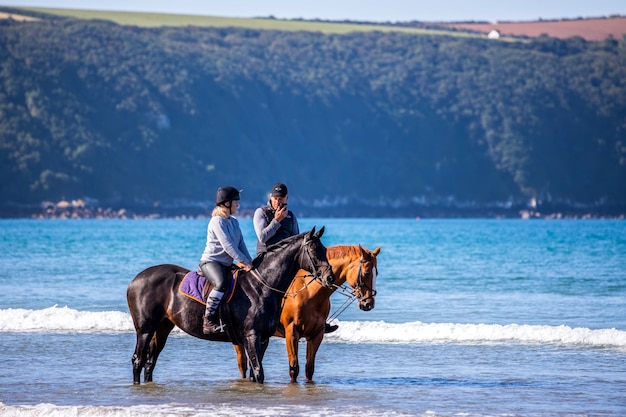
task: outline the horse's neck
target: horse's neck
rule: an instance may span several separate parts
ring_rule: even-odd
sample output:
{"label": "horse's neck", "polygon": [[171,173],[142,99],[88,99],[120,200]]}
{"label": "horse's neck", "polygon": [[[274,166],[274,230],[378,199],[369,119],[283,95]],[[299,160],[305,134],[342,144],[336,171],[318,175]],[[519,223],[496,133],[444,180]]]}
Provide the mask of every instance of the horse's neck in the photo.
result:
{"label": "horse's neck", "polygon": [[344,284],[347,280],[347,277],[349,272],[353,266],[354,261],[348,258],[342,258],[335,259],[328,259],[331,266],[335,275],[335,285],[340,286]]}
{"label": "horse's neck", "polygon": [[333,293],[337,288],[346,282],[349,270],[354,266],[354,261],[344,257],[339,258],[330,258],[328,259],[335,276],[334,286],[330,289],[322,285],[319,281],[314,279],[304,270],[299,271],[291,286],[291,289],[296,289],[304,287],[308,287],[310,296],[319,293]]}
{"label": "horse's neck", "polygon": [[273,287],[285,291],[289,286],[294,276],[299,268],[298,267],[296,258],[300,249],[298,245],[293,245],[282,250],[266,254],[266,261],[261,264],[263,270],[258,271],[264,275],[268,283]]}

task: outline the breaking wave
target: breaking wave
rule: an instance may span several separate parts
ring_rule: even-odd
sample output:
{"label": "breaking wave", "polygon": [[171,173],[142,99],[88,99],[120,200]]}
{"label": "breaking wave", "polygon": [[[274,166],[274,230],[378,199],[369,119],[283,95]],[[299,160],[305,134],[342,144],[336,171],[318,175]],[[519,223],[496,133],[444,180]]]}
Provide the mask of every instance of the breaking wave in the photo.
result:
{"label": "breaking wave", "polygon": [[[579,327],[573,328],[565,325],[493,324],[423,323],[418,321],[402,323],[389,323],[382,321],[339,321],[339,330],[324,337],[327,342],[357,343],[461,343],[468,344],[491,343],[537,343],[626,348],[626,331],[614,329],[592,329]],[[19,309],[0,309],[0,332],[65,332],[106,333],[135,332],[131,317],[127,312],[115,311],[104,311],[100,312],[80,311],[66,307],[54,306],[39,310]],[[179,329],[174,332],[182,334]]]}

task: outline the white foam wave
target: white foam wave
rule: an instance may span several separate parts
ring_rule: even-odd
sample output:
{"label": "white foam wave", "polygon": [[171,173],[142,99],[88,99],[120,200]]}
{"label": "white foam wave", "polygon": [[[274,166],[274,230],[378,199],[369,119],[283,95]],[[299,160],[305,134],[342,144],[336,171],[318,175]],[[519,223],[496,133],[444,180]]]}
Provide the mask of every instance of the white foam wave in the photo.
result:
{"label": "white foam wave", "polygon": [[8,309],[0,310],[0,331],[7,332],[30,332],[53,331],[90,332],[121,332],[134,331],[132,320],[128,313],[117,311],[93,312],[75,310],[67,307],[55,306],[40,310],[18,309]]}
{"label": "white foam wave", "polygon": [[[626,348],[626,331],[614,329],[592,329],[579,327],[518,324],[469,324],[412,322],[402,323],[395,323],[360,321],[341,321],[336,332],[326,335],[325,340],[330,342],[379,343],[544,343],[589,346]],[[105,333],[134,332],[134,327],[130,316],[127,312],[114,311],[94,312],[80,311],[66,307],[53,306],[42,310],[14,309],[0,309],[0,332],[68,332]]]}
{"label": "white foam wave", "polygon": [[341,322],[339,328],[336,332],[325,336],[329,340],[334,339],[340,341],[366,343],[405,343],[428,342],[489,343],[548,343],[574,345],[583,345],[605,347],[626,347],[626,332],[615,329],[604,329],[574,328],[564,325],[554,326],[544,325],[510,324],[506,325],[488,324],[424,323],[418,321],[398,324],[381,322],[362,322]]}
{"label": "white foam wave", "polygon": [[[183,417],[242,416],[261,416],[274,417],[291,416],[340,417],[370,417],[399,416],[394,412],[382,412],[351,407],[315,407],[291,405],[259,408],[255,407],[222,405],[198,406],[191,407],[166,404],[158,405],[112,406],[60,406],[48,404],[10,406],[0,403],[0,416],[38,417],[42,416],[53,417],[79,416],[84,417],[166,417],[179,416]],[[428,412],[424,416],[434,416]]]}

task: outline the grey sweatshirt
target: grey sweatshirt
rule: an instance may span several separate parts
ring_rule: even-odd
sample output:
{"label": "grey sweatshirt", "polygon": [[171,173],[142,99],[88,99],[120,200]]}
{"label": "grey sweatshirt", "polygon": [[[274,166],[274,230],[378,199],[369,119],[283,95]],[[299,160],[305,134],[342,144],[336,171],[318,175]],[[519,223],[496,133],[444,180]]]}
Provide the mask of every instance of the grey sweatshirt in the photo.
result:
{"label": "grey sweatshirt", "polygon": [[207,237],[205,249],[201,257],[201,263],[209,261],[218,262],[229,267],[235,260],[248,265],[252,260],[247,248],[237,219],[232,216],[227,219],[217,216],[213,216],[209,222],[207,230]]}

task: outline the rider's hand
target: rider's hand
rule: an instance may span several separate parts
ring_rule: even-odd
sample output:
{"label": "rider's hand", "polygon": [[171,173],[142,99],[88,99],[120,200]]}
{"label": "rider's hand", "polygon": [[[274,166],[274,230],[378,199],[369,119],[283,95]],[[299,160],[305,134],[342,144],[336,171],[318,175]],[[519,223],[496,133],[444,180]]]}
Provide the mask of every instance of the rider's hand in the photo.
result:
{"label": "rider's hand", "polygon": [[249,264],[245,264],[243,267],[243,269],[247,272],[251,270],[252,269],[252,265],[251,263]]}
{"label": "rider's hand", "polygon": [[288,213],[287,205],[285,203],[283,206],[278,208],[275,212],[274,217],[279,222],[286,218]]}

